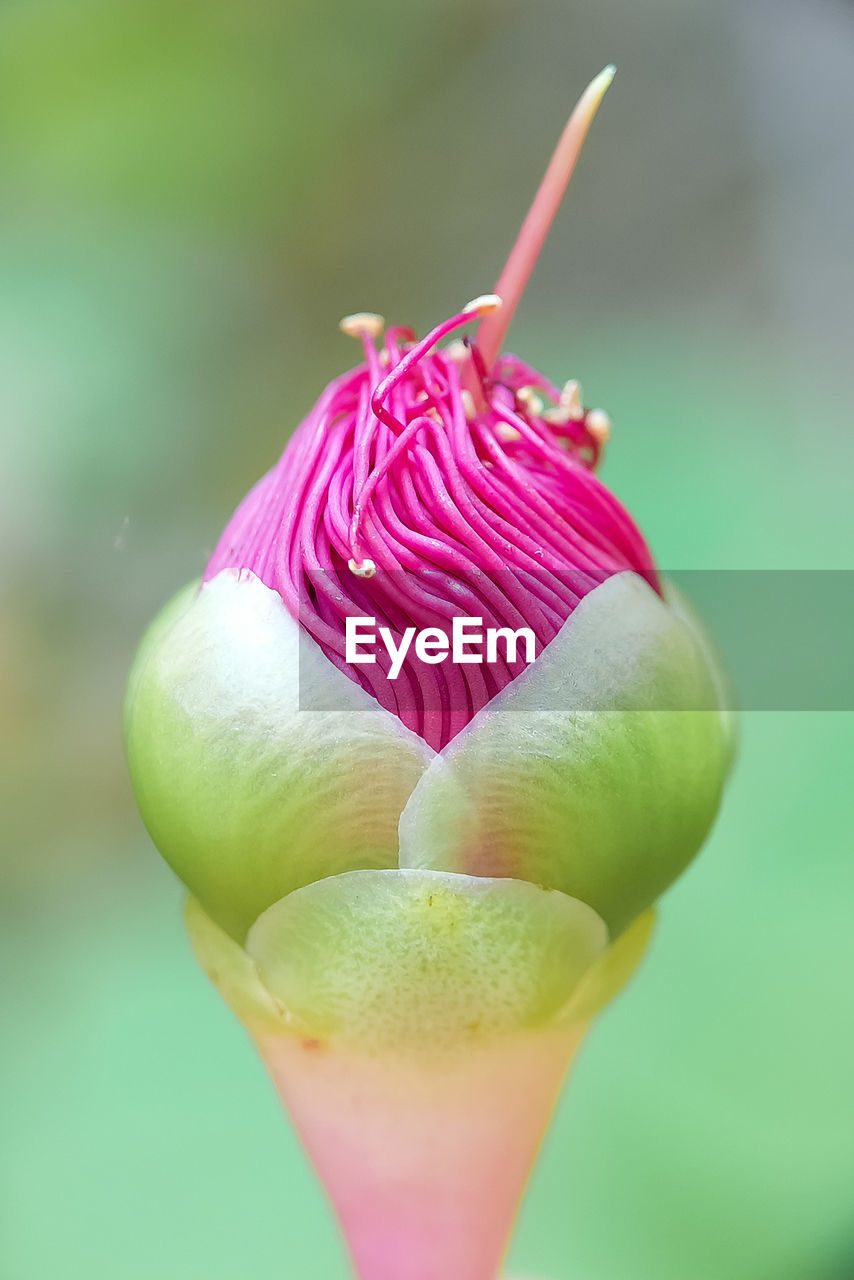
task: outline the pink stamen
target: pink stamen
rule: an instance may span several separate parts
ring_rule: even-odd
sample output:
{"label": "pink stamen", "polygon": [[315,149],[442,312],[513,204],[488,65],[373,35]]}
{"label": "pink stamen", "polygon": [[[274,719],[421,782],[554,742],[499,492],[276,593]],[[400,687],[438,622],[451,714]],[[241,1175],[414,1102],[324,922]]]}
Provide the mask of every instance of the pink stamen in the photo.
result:
{"label": "pink stamen", "polygon": [[[450,626],[454,616],[482,616],[486,626],[533,627],[540,646],[547,644],[588,591],[613,573],[628,568],[656,580],[649,551],[632,518],[592,473],[600,447],[583,423],[553,423],[525,406],[525,386],[556,400],[558,390],[514,356],[502,355],[488,386],[486,408],[472,417],[466,416],[461,362],[435,343],[478,312],[465,311],[440,325],[420,343],[395,342],[331,384],[296,432],[276,467],[255,487],[233,517],[207,569],[207,579],[227,567],[249,568],[277,593],[334,664],[439,750],[502,688],[524,669],[525,662],[428,666],[407,661],[395,682],[388,680],[389,660],[379,645],[374,666],[351,666],[344,661],[346,616],[369,616],[399,639],[406,626]],[[349,565],[358,570],[372,561],[373,576],[360,576]]]}
{"label": "pink stamen", "polygon": [[[647,545],[628,512],[595,476],[603,437],[573,394],[567,400],[542,374],[499,348],[613,70],[609,68],[592,83],[573,112],[494,294],[476,300],[421,339],[404,326],[389,329],[379,350],[380,316],[349,316],[341,327],[364,343],[365,362],[331,382],[296,432],[277,465],[248,495],[229,523],[205,573],[208,580],[224,568],[248,568],[277,593],[332,663],[439,750],[526,666],[521,659],[481,665],[429,665],[408,658],[395,681],[389,680],[390,658],[379,645],[374,666],[345,662],[345,623],[348,616],[369,616],[399,643],[406,627],[450,629],[454,616],[482,617],[484,627],[532,628],[540,649],[549,643],[588,591],[621,569],[643,574],[657,590],[658,580]],[[452,331],[483,316],[477,342],[455,352],[437,345]]]}

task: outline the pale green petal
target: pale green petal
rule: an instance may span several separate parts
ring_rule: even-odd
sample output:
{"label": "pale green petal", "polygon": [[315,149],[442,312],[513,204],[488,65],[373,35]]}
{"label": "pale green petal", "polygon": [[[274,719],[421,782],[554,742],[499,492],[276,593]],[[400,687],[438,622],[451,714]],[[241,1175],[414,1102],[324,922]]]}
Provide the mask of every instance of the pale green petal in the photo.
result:
{"label": "pale green petal", "polygon": [[560,893],[517,881],[470,877],[430,871],[354,871],[301,888],[267,910],[250,930],[246,946],[267,989],[319,1036],[377,1051],[391,1048],[422,1051],[465,1046],[523,1029],[546,1025],[567,1002],[581,977],[607,946],[606,926],[591,908]]}
{"label": "pale green petal", "polygon": [[401,818],[401,865],[521,879],[560,890],[593,906],[615,935],[647,908],[684,868],[701,846],[718,808],[729,752],[713,674],[691,628],[637,575],[617,574],[588,594],[535,664],[501,692],[431,764],[413,793]]}
{"label": "pale green petal", "polygon": [[[133,783],[141,813],[160,852],[209,913],[239,941],[265,908],[302,884],[353,868],[391,867],[397,865],[399,814],[432,753],[423,742],[339,671],[305,638],[278,596],[251,574],[225,571],[203,587],[191,604],[157,631],[136,674],[127,716],[127,749]],[[300,663],[303,698],[311,681],[329,692],[324,702],[338,711],[300,710]]]}

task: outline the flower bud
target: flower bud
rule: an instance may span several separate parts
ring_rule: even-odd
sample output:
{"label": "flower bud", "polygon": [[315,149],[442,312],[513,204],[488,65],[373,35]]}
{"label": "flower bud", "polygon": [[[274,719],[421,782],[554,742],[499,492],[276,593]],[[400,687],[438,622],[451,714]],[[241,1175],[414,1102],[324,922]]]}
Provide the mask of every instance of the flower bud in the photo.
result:
{"label": "flower bud", "polygon": [[[363,344],[363,361],[331,383],[229,523],[203,576],[168,606],[144,640],[130,680],[125,719],[127,751],[138,804],[154,842],[192,893],[188,919],[199,957],[260,1046],[332,1195],[365,1278],[416,1276],[364,1230],[364,1204],[439,1178],[438,1164],[468,1169],[460,1144],[469,1129],[475,1165],[506,1160],[506,1183],[471,1191],[471,1219],[485,1224],[431,1257],[422,1274],[489,1275],[563,1070],[589,1020],[625,981],[647,946],[654,902],[697,852],[715,816],[731,754],[731,729],[711,648],[685,605],[667,591],[636,522],[596,475],[610,422],[602,410],[586,408],[575,380],[560,388],[518,357],[499,353],[506,329],[611,71],[595,80],[574,114],[494,294],[478,298],[421,339],[366,312],[345,318],[342,329]],[[383,640],[368,655],[353,639],[358,634]],[[363,1176],[366,1151],[384,1174]],[[459,1188],[441,1210],[453,1219]],[[445,339],[480,324],[464,343]]]}
{"label": "flower bud", "polygon": [[[259,914],[299,887],[350,870],[405,867],[519,879],[561,891],[593,907],[615,936],[653,902],[699,849],[718,805],[727,753],[727,729],[717,709],[716,676],[694,627],[670,604],[636,522],[596,476],[602,432],[591,431],[574,382],[565,394],[516,357],[504,355],[488,373],[476,347],[437,347],[446,334],[494,307],[492,298],[477,301],[417,343],[409,331],[390,330],[378,347],[378,318],[349,318],[365,345],[365,362],[330,384],[294,435],[278,463],[239,506],[210,561],[201,590],[183,597],[142,653],[129,701],[128,750],[140,807],[157,846],[208,911],[241,943]],[[438,632],[466,616],[501,637],[490,662],[418,659],[412,652],[411,633]],[[368,622],[388,643],[365,663],[348,661],[348,621]],[[524,630],[532,639],[535,663],[515,640]]]}
{"label": "flower bud", "polygon": [[[364,360],[328,385],[273,467],[240,505],[220,540],[201,582],[169,605],[144,642],[130,681],[126,713],[127,750],[139,807],[159,849],[214,921],[242,945],[258,919],[297,890],[349,872],[404,870],[515,880],[555,890],[593,910],[615,938],[647,909],[697,852],[715,815],[731,749],[712,652],[684,606],[670,599],[637,523],[597,476],[608,416],[584,406],[578,381],[558,387],[518,357],[497,352],[558,200],[570,172],[610,73],[602,73],[572,117],[495,293],[478,298],[423,338],[367,312],[347,317],[340,327],[363,344]],[[350,650],[353,622],[385,640],[371,655]],[[470,653],[479,628],[497,639],[483,662]],[[479,324],[477,336],[445,343],[453,332]]]}

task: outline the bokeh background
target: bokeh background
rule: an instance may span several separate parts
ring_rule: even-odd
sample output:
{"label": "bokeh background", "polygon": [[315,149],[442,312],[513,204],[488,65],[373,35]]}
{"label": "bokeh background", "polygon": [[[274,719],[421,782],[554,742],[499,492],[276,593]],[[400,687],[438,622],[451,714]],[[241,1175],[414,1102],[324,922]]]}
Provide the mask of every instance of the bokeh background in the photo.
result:
{"label": "bokeh background", "polygon": [[[640,519],[666,568],[853,568],[851,356],[854,339],[854,7],[849,0],[565,0],[360,0],[3,0],[0,4],[0,701],[2,1046],[0,1050],[0,1280],[344,1280],[346,1265],[327,1207],[247,1041],[191,959],[180,925],[180,889],[148,843],[129,794],[118,729],[122,685],[141,629],[163,600],[200,570],[233,506],[271,461],[326,380],[358,357],[336,326],[342,313],[371,308],[424,329],[492,285],[553,143],[580,88],[608,60],[620,68],[512,334],[512,347],[560,380],[575,375],[616,421],[605,476]],[[843,1280],[854,1275],[854,867],[851,808],[854,717],[840,713],[747,714],[739,764],[720,823],[701,859],[664,901],[658,938],[642,974],[592,1033],[557,1115],[514,1240],[510,1269],[560,1280]]]}

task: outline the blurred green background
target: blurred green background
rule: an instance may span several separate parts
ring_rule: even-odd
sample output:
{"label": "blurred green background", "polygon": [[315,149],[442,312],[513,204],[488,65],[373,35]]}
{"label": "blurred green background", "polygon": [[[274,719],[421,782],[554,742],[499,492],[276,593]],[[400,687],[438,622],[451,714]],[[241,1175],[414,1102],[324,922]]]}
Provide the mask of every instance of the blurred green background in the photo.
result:
{"label": "blurred green background", "polygon": [[[152,850],[133,808],[117,731],[123,683],[141,628],[170,593],[200,571],[227,517],[329,378],[358,357],[335,327],[342,313],[369,308],[424,329],[491,285],[575,96],[606,61],[620,69],[512,334],[512,347],[559,379],[575,375],[616,421],[605,476],[642,522],[665,568],[852,568],[854,437],[851,428],[854,154],[854,6],[844,0],[702,4],[691,0],[440,0],[402,5],[370,0],[3,0],[0,4],[0,654],[2,1046],[0,1050],[0,1280],[343,1280],[346,1265],[325,1203],[248,1042],[191,960],[179,919],[181,891]],[[642,974],[591,1035],[560,1108],[515,1238],[510,1269],[560,1280],[840,1280],[854,1275],[854,868],[851,809],[854,718],[841,713],[746,715],[741,756],[723,816],[703,856],[664,902],[656,943]]]}

